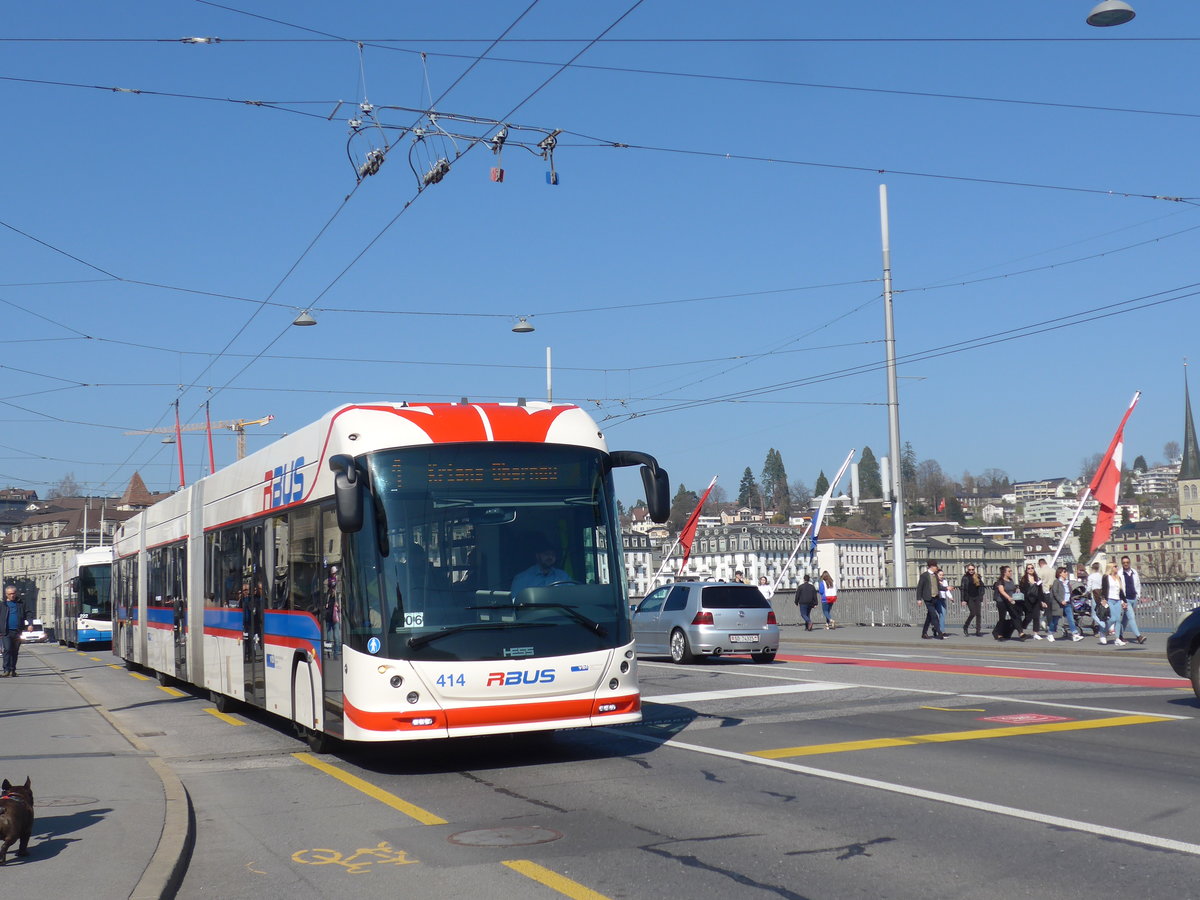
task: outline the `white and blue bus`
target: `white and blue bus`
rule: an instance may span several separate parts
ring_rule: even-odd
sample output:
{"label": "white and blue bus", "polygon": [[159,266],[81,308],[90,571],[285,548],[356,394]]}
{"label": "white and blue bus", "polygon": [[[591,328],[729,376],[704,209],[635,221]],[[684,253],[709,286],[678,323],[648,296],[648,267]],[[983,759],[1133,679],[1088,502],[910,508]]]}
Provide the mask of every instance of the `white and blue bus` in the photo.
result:
{"label": "white and blue bus", "polygon": [[578,406],[541,404],[414,404],[384,402],[343,406],[271,445],[197,482],[123,523],[116,538],[114,653],[125,661],[208,690],[222,710],[238,700],[290,719],[316,750],[331,740],[392,741],[546,730],[639,721],[640,699],[612,477],[614,467],[640,465],[652,518],[664,522],[669,508],[667,476],[652,457],[636,451],[609,451],[597,424]]}
{"label": "white and blue bus", "polygon": [[56,636],[59,643],[70,647],[111,642],[112,636],[112,609],[111,578],[113,547],[101,546],[80,551],[72,562],[60,567],[53,586]]}

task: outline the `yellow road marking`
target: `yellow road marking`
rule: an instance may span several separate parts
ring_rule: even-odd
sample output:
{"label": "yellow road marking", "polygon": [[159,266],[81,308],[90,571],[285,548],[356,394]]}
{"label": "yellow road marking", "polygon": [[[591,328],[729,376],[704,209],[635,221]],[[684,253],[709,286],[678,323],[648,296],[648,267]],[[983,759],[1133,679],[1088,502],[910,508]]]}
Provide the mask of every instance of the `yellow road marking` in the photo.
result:
{"label": "yellow road marking", "polygon": [[89,657],[90,661],[101,662],[103,661],[98,658],[94,657]]}
{"label": "yellow road marking", "polygon": [[122,669],[125,667],[117,664],[108,664],[109,669],[110,668],[117,669]]}
{"label": "yellow road marking", "polygon": [[159,689],[172,696],[179,697],[186,696],[185,693],[174,688],[160,685]]}
{"label": "yellow road marking", "polygon": [[323,761],[309,753],[293,753],[295,758],[331,776],[423,824],[430,825],[440,825],[449,824],[446,820],[400,798],[344,770]]}
{"label": "yellow road marking", "polygon": [[607,897],[553,871],[528,860],[503,860],[503,865],[564,895],[579,900],[610,900]]}
{"label": "yellow road marking", "polygon": [[204,711],[225,722],[230,725],[241,726],[246,724],[246,723],[226,714],[221,712],[214,708],[205,708]]}
{"label": "yellow road marking", "polygon": [[1099,719],[995,728],[955,732],[919,735],[897,738],[885,738],[784,748],[753,752],[748,755],[769,759],[776,759],[932,743],[940,743],[1081,730],[1160,722],[1175,721],[1164,717],[1143,715],[1131,715]]}
{"label": "yellow road marking", "polygon": [[921,709],[940,711],[944,711],[963,712],[967,711],[974,712],[982,712],[987,710],[980,708],[947,708],[928,706],[922,706]]}
{"label": "yellow road marking", "polygon": [[132,677],[141,680],[150,680],[150,677],[139,673],[130,671],[128,674]]}

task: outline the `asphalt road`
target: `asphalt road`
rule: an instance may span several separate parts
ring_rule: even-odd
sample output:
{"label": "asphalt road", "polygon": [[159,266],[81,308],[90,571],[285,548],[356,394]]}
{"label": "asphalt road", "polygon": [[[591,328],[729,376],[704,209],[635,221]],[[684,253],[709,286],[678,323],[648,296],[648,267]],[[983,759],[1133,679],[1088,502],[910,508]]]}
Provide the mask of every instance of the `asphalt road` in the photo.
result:
{"label": "asphalt road", "polygon": [[448,897],[547,898],[1105,897],[1200,897],[1200,708],[1186,683],[1174,677],[1158,652],[1074,655],[1069,645],[1033,655],[978,640],[890,647],[828,641],[786,647],[789,658],[768,666],[728,658],[683,668],[655,658],[639,661],[645,720],[641,726],[560,733],[549,739],[487,739],[360,748],[317,757],[270,716],[244,711],[220,718],[207,699],[55,647],[38,648],[86,685],[182,777],[196,810],[196,844],[180,898]]}

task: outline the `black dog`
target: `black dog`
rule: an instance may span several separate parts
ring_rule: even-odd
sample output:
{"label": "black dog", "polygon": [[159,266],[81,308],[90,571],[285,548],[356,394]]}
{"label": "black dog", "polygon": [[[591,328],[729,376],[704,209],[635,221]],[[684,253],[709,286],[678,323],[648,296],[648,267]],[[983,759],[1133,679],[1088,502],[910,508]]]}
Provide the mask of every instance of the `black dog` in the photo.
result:
{"label": "black dog", "polygon": [[19,840],[16,856],[23,857],[28,855],[27,846],[32,832],[34,803],[30,777],[23,785],[13,785],[5,778],[0,788],[3,792],[0,798],[0,866],[5,864],[9,847]]}

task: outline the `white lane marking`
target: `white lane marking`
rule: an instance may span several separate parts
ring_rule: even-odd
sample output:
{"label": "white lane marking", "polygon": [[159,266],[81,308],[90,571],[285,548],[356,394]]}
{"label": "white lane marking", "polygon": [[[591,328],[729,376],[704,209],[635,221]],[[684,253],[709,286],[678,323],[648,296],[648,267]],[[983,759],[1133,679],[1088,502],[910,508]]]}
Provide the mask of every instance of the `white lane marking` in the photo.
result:
{"label": "white lane marking", "polygon": [[733,699],[757,696],[773,696],[783,694],[803,693],[846,689],[853,686],[837,683],[802,683],[785,687],[779,686],[771,686],[651,696],[642,695],[642,703],[685,703],[715,700]]}
{"label": "white lane marking", "polygon": [[763,765],[790,772],[942,803],[1120,840],[1151,847],[1200,856],[1200,845],[1022,809],[918,788],[775,760],[649,736],[613,728],[621,734],[649,743],[752,764]]}

